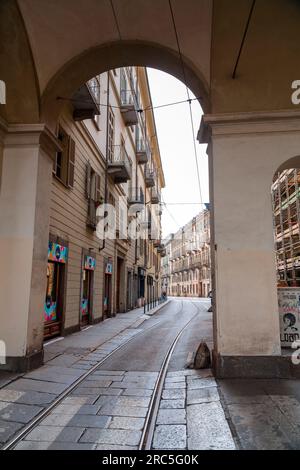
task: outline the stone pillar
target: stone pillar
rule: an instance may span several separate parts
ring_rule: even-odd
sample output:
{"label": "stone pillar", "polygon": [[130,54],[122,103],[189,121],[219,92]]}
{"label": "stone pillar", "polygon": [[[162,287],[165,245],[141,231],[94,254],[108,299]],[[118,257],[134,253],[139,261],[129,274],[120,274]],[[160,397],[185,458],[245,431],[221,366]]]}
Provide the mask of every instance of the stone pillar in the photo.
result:
{"label": "stone pillar", "polygon": [[250,376],[259,377],[288,375],[289,364],[281,357],[277,295],[277,286],[271,198],[271,186],[273,177],[276,171],[284,162],[300,152],[300,118],[299,113],[288,112],[263,114],[245,113],[238,115],[204,115],[199,134],[200,141],[209,143],[208,149],[210,170],[212,249],[212,260],[214,340],[213,360],[216,372],[219,377],[233,377]]}
{"label": "stone pillar", "polygon": [[52,159],[57,148],[56,140],[42,124],[7,126],[1,121],[2,161],[0,192],[0,295],[1,302],[0,315],[0,340],[4,341],[6,346],[6,363],[0,366],[2,369],[23,371],[41,364],[43,356],[43,311],[46,283],[47,249],[49,230],[49,217]]}

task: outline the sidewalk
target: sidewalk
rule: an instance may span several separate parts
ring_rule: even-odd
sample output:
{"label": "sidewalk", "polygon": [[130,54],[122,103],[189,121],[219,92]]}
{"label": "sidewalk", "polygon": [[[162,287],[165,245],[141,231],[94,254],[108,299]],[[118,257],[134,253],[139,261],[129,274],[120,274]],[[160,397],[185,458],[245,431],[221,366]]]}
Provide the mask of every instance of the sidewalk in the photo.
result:
{"label": "sidewalk", "polygon": [[170,301],[167,301],[150,310],[145,316],[143,307],[116,316],[98,324],[92,325],[81,331],[66,337],[50,341],[44,348],[44,365],[33,371],[21,374],[0,371],[0,444],[4,444],[46,407],[50,405],[54,400],[87,371],[121,345],[140,332],[139,326],[166,305]]}

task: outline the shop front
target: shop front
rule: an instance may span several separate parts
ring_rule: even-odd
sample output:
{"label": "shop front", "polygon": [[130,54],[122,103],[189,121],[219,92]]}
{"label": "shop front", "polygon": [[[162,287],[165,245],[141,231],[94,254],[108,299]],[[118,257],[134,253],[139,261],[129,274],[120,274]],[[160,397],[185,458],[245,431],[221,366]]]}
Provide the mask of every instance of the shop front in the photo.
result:
{"label": "shop front", "polygon": [[66,269],[66,265],[68,254],[68,250],[67,246],[49,241],[48,249],[47,282],[46,294],[44,308],[44,339],[49,339],[61,335],[63,324],[64,294],[64,289]]}
{"label": "shop front", "polygon": [[93,299],[94,272],[96,267],[96,259],[89,255],[85,255],[84,258],[82,278],[82,292],[80,308],[80,322],[81,328],[91,323],[92,319]]}

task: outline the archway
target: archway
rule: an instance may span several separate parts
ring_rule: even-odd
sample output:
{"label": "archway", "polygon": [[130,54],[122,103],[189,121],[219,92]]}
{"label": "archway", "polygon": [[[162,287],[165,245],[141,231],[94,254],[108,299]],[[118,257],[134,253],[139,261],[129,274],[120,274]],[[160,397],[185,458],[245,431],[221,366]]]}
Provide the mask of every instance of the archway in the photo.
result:
{"label": "archway", "polygon": [[282,355],[289,357],[293,355],[293,350],[298,348],[298,344],[300,337],[300,309],[299,305],[300,293],[300,232],[299,228],[300,218],[300,195],[299,191],[300,175],[300,157],[296,156],[285,161],[278,169],[275,173],[271,189],[273,217],[274,237],[274,247],[276,255],[277,288],[278,300],[278,311],[280,326],[280,336],[282,351]]}

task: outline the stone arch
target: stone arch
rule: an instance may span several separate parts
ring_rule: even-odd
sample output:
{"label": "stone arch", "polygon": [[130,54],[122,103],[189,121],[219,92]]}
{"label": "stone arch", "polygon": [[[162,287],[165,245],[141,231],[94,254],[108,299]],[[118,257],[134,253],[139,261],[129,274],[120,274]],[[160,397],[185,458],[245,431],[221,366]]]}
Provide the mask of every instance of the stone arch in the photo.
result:
{"label": "stone arch", "polygon": [[199,100],[202,109],[206,112],[210,111],[209,91],[209,87],[201,73],[187,58],[183,58],[184,64],[185,77],[183,75],[182,65],[178,54],[174,51],[156,43],[148,43],[137,41],[118,41],[89,49],[73,59],[66,64],[60,70],[49,82],[41,98],[41,121],[47,123],[52,129],[64,104],[64,101],[56,98],[61,97],[69,99],[80,86],[91,78],[96,75],[118,67],[135,65],[138,66],[147,66],[161,70],[174,76],[183,82],[185,78],[187,86]]}

